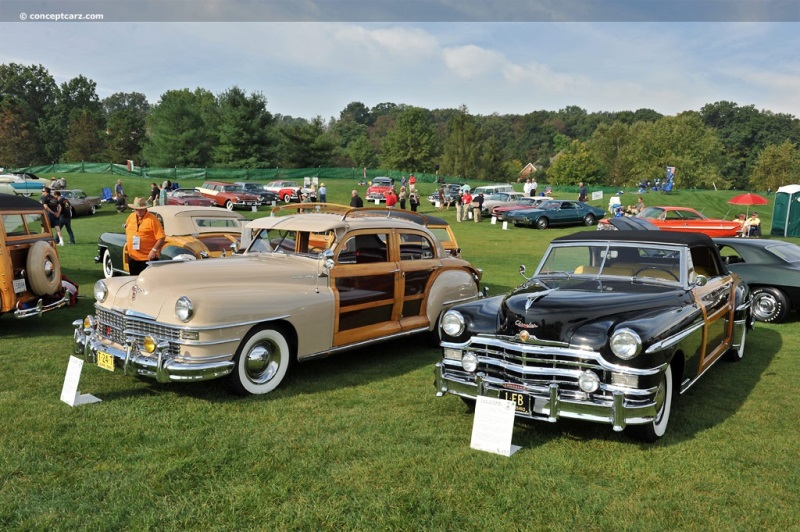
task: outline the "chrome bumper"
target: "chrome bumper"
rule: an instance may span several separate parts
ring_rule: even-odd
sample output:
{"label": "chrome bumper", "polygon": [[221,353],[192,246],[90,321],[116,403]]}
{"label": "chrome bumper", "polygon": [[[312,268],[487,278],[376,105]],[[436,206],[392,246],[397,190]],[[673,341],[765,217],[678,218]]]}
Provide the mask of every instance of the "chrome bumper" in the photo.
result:
{"label": "chrome bumper", "polygon": [[161,341],[153,353],[142,353],[136,345],[135,337],[126,338],[125,345],[122,349],[101,341],[95,330],[90,327],[84,328],[84,320],[77,320],[73,322],[75,328],[73,336],[73,350],[76,355],[82,355],[87,362],[97,363],[99,351],[113,356],[115,366],[123,369],[124,375],[133,374],[155,379],[158,383],[200,381],[218,378],[231,373],[234,367],[231,355],[200,362],[187,362],[178,360],[168,352],[169,344]]}
{"label": "chrome bumper", "polygon": [[[590,394],[584,394],[586,398],[569,397],[555,382],[545,386],[539,386],[520,391],[530,397],[531,412],[516,412],[517,417],[551,422],[555,422],[560,418],[578,419],[612,425],[614,431],[621,431],[628,425],[644,424],[653,421],[657,414],[657,406],[650,393],[650,398],[639,396],[633,399],[618,391],[612,393],[611,399],[594,397]],[[504,387],[502,381],[490,377],[482,373],[471,374],[461,371],[453,371],[440,362],[435,365],[435,387],[438,398],[450,393],[470,400],[480,396],[499,398],[502,391],[518,392]]]}
{"label": "chrome bumper", "polygon": [[45,305],[42,299],[39,299],[35,305],[29,308],[22,308],[18,305],[17,309],[14,312],[14,316],[18,318],[25,318],[34,316],[38,316],[46,312],[48,312],[67,305],[70,297],[66,296],[59,300]]}

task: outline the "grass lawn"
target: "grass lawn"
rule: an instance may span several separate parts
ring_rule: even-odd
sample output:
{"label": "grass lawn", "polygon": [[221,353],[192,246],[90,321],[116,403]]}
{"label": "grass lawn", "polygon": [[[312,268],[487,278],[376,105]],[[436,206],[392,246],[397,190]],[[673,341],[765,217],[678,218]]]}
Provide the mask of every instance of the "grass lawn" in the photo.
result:
{"label": "grass lawn", "polygon": [[[569,421],[516,424],[512,441],[523,449],[508,458],[469,449],[473,417],[457,397],[435,398],[432,367],[441,354],[420,338],[363,349],[300,365],[278,390],[266,396],[241,398],[229,395],[219,382],[161,385],[84,365],[79,391],[101,397],[102,403],[72,408],[59,400],[73,338],[71,322],[92,311],[92,284],[103,275],[93,260],[100,232],[120,230],[126,216],[105,205],[96,215],[72,221],[78,244],[58,248],[65,274],[80,284],[82,296],[77,307],[28,320],[0,317],[0,530],[313,530],[529,530],[552,529],[595,530],[783,530],[800,528],[800,442],[797,429],[800,407],[791,387],[800,380],[800,332],[796,313],[781,325],[758,324],[748,337],[746,358],[738,365],[721,361],[675,403],[668,434],[656,444],[642,444],[603,425]],[[452,208],[441,214],[453,224],[464,257],[482,269],[491,294],[498,294],[520,283],[519,264],[535,267],[551,238],[585,228],[539,230],[457,222]],[[712,217],[731,216],[741,209],[725,202],[738,191],[678,191],[668,195],[648,193],[644,203],[692,206]],[[117,180],[114,176],[67,175],[68,185],[96,194]],[[348,203],[353,182],[326,180],[330,202]],[[147,179],[124,179],[128,197],[149,194]],[[766,234],[771,224],[772,204],[758,208]],[[422,212],[435,212],[425,199],[435,185],[421,184]],[[606,208],[609,199],[589,202]],[[622,202],[635,203],[633,191]]]}

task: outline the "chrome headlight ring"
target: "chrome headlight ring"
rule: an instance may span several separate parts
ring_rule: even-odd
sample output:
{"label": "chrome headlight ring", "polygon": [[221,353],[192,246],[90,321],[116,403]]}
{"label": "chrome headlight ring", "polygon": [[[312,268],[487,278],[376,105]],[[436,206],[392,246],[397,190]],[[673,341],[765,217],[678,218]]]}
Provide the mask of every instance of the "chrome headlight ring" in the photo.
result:
{"label": "chrome headlight ring", "polygon": [[460,336],[464,332],[466,325],[463,315],[459,312],[455,310],[449,310],[442,316],[441,323],[442,331],[449,336],[456,337]]}
{"label": "chrome headlight ring", "polygon": [[104,280],[100,279],[94,284],[93,293],[96,301],[102,303],[107,299],[108,295],[108,288]]}
{"label": "chrome headlight ring", "polygon": [[193,305],[190,299],[186,296],[182,296],[175,302],[175,314],[178,319],[183,322],[187,322],[191,320],[194,314],[194,310]]}
{"label": "chrome headlight ring", "polygon": [[612,335],[610,341],[610,346],[613,353],[618,357],[624,360],[629,360],[639,355],[642,349],[642,342],[640,336],[634,331],[628,328],[621,328]]}

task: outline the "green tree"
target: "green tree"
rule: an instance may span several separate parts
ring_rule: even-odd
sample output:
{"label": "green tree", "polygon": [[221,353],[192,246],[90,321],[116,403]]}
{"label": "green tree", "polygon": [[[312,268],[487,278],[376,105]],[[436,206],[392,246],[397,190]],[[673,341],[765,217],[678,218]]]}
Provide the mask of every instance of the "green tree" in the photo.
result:
{"label": "green tree", "polygon": [[[21,126],[26,131],[26,139],[22,144],[24,151],[15,157],[27,164],[38,164],[54,162],[54,159],[48,157],[45,141],[48,118],[52,112],[58,90],[58,87],[53,78],[43,66],[25,66],[14,63],[0,65],[0,109],[4,114],[5,120],[12,120],[6,124],[7,132],[20,131]],[[0,138],[0,143],[7,147],[18,143],[14,138]],[[11,122],[17,123],[13,128]],[[22,126],[22,121],[28,125]]]}
{"label": "green tree", "polygon": [[277,149],[276,132],[273,127],[274,119],[266,109],[267,103],[266,98],[260,93],[254,93],[248,96],[238,87],[234,86],[220,95],[218,99],[219,107],[218,143],[213,149],[213,158],[215,165],[224,167],[255,168],[268,167],[276,161]]}
{"label": "green tree", "polygon": [[285,139],[285,159],[281,166],[299,168],[310,168],[328,165],[333,153],[334,143],[331,137],[325,130],[323,119],[319,115],[309,122],[298,122],[283,128],[280,130]]}
{"label": "green tree", "polygon": [[[82,128],[87,126],[91,123],[97,127],[97,136],[104,128],[104,118],[102,105],[96,92],[96,82],[81,75],[61,84],[56,92],[55,102],[46,120],[46,126],[43,130],[46,155],[51,160],[63,160],[70,161],[66,154],[69,133],[74,124],[80,123]],[[73,140],[73,149],[75,145]]]}
{"label": "green tree", "polygon": [[481,142],[477,125],[475,119],[470,115],[467,107],[462,104],[457,113],[453,114],[448,122],[441,167],[441,173],[475,179],[479,174]]}
{"label": "green tree", "polygon": [[371,126],[374,122],[374,118],[368,107],[361,102],[355,101],[349,104],[341,111],[339,119],[341,121],[348,122],[352,122],[366,126]]}
{"label": "green tree", "polygon": [[144,94],[134,92],[132,93],[116,93],[104,99],[102,103],[106,119],[106,150],[104,158],[112,162],[121,163],[128,160],[133,160],[140,164],[142,150],[146,137],[146,120],[151,108]]}
{"label": "green tree", "polygon": [[352,166],[357,168],[372,167],[376,167],[378,164],[378,159],[372,145],[365,135],[355,139],[348,144],[346,151],[352,162]]}
{"label": "green tree", "polygon": [[750,186],[751,190],[766,189],[776,190],[781,186],[800,182],[800,152],[795,144],[787,140],[778,145],[769,145],[759,153],[751,175]]}
{"label": "green tree", "polygon": [[629,140],[621,151],[622,163],[630,174],[626,178],[626,185],[634,186],[644,179],[664,179],[667,165],[676,167],[675,185],[679,188],[728,188],[731,184],[721,176],[720,169],[722,161],[722,145],[714,130],[704,125],[698,113],[689,111],[675,116],[667,116],[655,122],[637,122],[630,127]]}
{"label": "green tree", "polygon": [[433,161],[437,153],[437,139],[433,126],[429,111],[416,107],[408,107],[398,115],[394,128],[388,131],[383,143],[382,166],[403,171],[419,171],[432,170],[434,165]]}
{"label": "green tree", "polygon": [[181,167],[208,167],[212,161],[212,152],[218,138],[216,123],[216,100],[213,94],[206,90],[198,88],[193,93],[187,89],[166,91],[148,117],[149,136],[143,150],[143,155],[147,165],[166,167],[176,166]]}
{"label": "green tree", "polygon": [[567,184],[576,185],[580,182],[587,184],[603,184],[604,172],[601,164],[588,148],[587,143],[575,139],[553,162],[548,171],[548,182],[565,185]]}
{"label": "green tree", "polygon": [[35,128],[27,118],[27,114],[21,105],[11,102],[0,104],[0,166],[21,167],[35,164],[38,146],[35,140],[36,136]]}
{"label": "green tree", "polygon": [[630,174],[622,155],[625,147],[629,140],[629,126],[622,122],[615,122],[611,124],[600,124],[597,128],[588,142],[588,146],[592,153],[603,166],[608,177],[608,185],[621,186],[625,184],[625,177]]}
{"label": "green tree", "polygon": [[100,135],[102,130],[97,118],[91,115],[88,110],[84,110],[70,121],[66,143],[66,151],[64,155],[65,160],[74,162],[83,161],[95,161],[99,160],[105,147],[103,137]]}

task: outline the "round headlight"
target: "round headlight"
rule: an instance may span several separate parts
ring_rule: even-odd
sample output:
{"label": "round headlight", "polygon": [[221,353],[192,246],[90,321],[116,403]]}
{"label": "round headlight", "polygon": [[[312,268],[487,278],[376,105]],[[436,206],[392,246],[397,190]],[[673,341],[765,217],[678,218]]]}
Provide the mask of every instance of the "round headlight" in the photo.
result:
{"label": "round headlight", "polygon": [[143,348],[145,352],[150,353],[155,352],[157,344],[156,340],[151,336],[146,336],[143,341]]}
{"label": "round headlight", "polygon": [[182,296],[176,301],[175,308],[175,314],[177,318],[183,322],[188,322],[193,316],[194,312],[193,305],[190,299],[186,296]]}
{"label": "round headlight", "polygon": [[635,332],[629,329],[620,329],[613,334],[611,338],[610,345],[612,352],[621,359],[628,360],[633,358],[640,353],[642,345],[639,335]]}
{"label": "round headlight", "polygon": [[105,301],[108,295],[108,289],[106,283],[102,280],[98,280],[94,285],[94,296],[97,301],[101,303]]}
{"label": "round headlight", "polygon": [[471,373],[477,369],[478,361],[477,356],[472,352],[467,352],[462,358],[461,362],[464,370]]}
{"label": "round headlight", "polygon": [[452,310],[448,310],[441,319],[441,327],[445,334],[455,337],[459,336],[465,331],[465,321],[462,315],[458,311]]}
{"label": "round headlight", "polygon": [[581,390],[587,393],[591,393],[597,390],[599,386],[599,379],[598,375],[593,372],[594,371],[586,370],[580,374],[578,381],[579,386]]}

